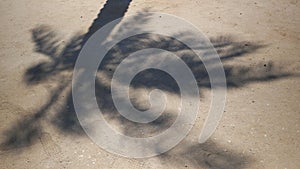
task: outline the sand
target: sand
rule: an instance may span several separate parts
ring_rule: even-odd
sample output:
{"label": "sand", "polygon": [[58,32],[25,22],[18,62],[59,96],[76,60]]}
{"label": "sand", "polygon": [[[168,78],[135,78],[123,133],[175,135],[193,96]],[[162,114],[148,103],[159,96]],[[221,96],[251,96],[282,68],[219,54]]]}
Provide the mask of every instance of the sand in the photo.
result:
{"label": "sand", "polygon": [[[226,107],[221,121],[216,131],[206,143],[200,145],[197,140],[208,111],[210,102],[210,91],[205,83],[199,83],[201,106],[201,110],[195,124],[187,137],[175,147],[162,155],[144,159],[131,159],[112,154],[100,148],[82,131],[72,107],[71,84],[72,65],[75,61],[71,59],[58,66],[54,66],[54,61],[59,59],[65,46],[78,43],[81,39],[80,35],[86,35],[94,20],[106,2],[102,0],[89,0],[85,1],[75,0],[66,1],[60,0],[46,0],[42,1],[26,0],[1,0],[0,5],[1,22],[0,37],[0,67],[0,140],[1,144],[0,157],[1,168],[31,169],[50,168],[135,168],[254,168],[295,169],[300,167],[300,87],[299,83],[300,77],[300,18],[299,1],[295,0],[244,1],[232,0],[192,0],[188,1],[172,0],[139,0],[131,2],[125,15],[139,15],[146,11],[167,13],[183,18],[197,27],[212,41],[220,55],[226,72],[228,85]],[[99,91],[100,100],[109,120],[120,130],[130,135],[142,136],[145,131],[150,135],[169,126],[169,121],[161,125],[147,126],[142,129],[130,123],[120,123],[120,118],[112,112],[106,87],[110,83],[102,79]],[[133,90],[133,98],[139,98],[145,90]],[[175,103],[171,101],[170,105],[176,105],[176,94],[168,93]],[[142,106],[147,107],[146,100],[139,100]]]}

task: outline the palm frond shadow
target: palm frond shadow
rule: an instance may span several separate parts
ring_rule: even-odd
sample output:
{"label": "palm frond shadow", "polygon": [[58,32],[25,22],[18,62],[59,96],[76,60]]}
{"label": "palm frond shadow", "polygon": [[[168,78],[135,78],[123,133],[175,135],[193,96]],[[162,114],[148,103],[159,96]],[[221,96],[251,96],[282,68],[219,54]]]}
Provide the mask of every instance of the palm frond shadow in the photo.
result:
{"label": "palm frond shadow", "polygon": [[163,162],[172,161],[172,165],[176,166],[179,168],[198,168],[200,167],[212,169],[240,169],[245,168],[250,166],[255,160],[254,158],[248,155],[241,153],[234,151],[236,150],[227,149],[221,145],[209,139],[206,143],[200,144],[181,144],[182,149],[175,151],[177,152],[172,152],[173,150],[170,151],[161,155],[160,158]]}

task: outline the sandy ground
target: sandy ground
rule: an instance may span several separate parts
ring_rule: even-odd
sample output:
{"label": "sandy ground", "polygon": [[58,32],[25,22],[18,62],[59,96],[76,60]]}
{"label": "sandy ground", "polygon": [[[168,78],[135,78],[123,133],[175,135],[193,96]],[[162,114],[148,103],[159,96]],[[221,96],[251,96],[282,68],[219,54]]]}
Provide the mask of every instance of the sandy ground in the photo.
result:
{"label": "sandy ground", "polygon": [[[124,16],[145,11],[163,12],[176,15],[190,22],[203,31],[216,47],[222,59],[228,80],[228,92],[224,115],[216,131],[209,141],[203,144],[198,144],[197,140],[210,103],[210,94],[209,89],[199,85],[201,93],[201,113],[189,135],[178,145],[170,151],[159,156],[145,159],[130,159],[111,154],[95,145],[81,130],[75,116],[70,95],[71,81],[68,75],[72,72],[72,60],[52,69],[52,61],[64,56],[58,54],[63,47],[77,42],[78,35],[85,34],[104,5],[105,1],[89,0],[85,1],[75,0],[66,1],[62,0],[46,0],[42,1],[26,0],[21,1],[13,0],[1,0],[0,5],[1,22],[0,37],[0,53],[1,59],[0,84],[0,125],[0,137],[1,145],[0,156],[1,168],[34,169],[49,168],[217,168],[296,169],[300,167],[300,87],[299,83],[300,67],[300,5],[298,0],[272,0],[266,1],[240,0],[195,0],[185,1],[175,0],[171,1],[163,0],[133,0]],[[127,124],[119,124],[117,119],[112,119],[116,127],[128,131],[127,128],[137,129]],[[109,104],[105,102],[105,89],[99,89],[100,96],[104,98],[104,108],[110,113]],[[127,134],[139,135],[138,131]]]}

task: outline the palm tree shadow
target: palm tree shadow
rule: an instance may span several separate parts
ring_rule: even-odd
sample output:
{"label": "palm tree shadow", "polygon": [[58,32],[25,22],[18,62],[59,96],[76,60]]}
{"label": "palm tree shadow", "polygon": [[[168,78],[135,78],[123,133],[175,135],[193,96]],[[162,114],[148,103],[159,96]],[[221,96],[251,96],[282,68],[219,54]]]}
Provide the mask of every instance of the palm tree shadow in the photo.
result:
{"label": "palm tree shadow", "polygon": [[[52,124],[61,132],[80,136],[84,133],[77,119],[73,103],[71,89],[72,72],[78,55],[84,44],[93,33],[109,22],[120,17],[124,16],[130,4],[130,0],[126,1],[108,0],[92,24],[86,34],[75,34],[68,42],[58,36],[57,32],[50,27],[43,25],[32,29],[32,39],[35,44],[35,51],[42,54],[49,59],[29,68],[24,75],[24,82],[29,85],[53,83],[55,87],[49,89],[51,94],[47,102],[29,117],[24,118],[23,120],[14,124],[5,132],[6,138],[1,145],[1,149],[10,149],[29,146],[33,144],[38,139],[42,129],[41,118],[50,117]],[[178,54],[181,58],[190,68],[194,74],[201,92],[202,89],[210,89],[209,77],[202,62],[194,52],[181,42],[173,38],[154,34],[141,34],[121,41],[108,52],[100,66],[98,71],[96,83],[96,94],[99,107],[102,111],[106,119],[115,121],[120,124],[126,127],[125,133],[130,136],[143,137],[147,137],[138,131],[142,128],[151,135],[158,133],[168,128],[177,117],[168,112],[164,112],[162,116],[153,122],[144,125],[132,122],[121,116],[117,111],[115,107],[111,96],[110,85],[113,73],[118,65],[131,53],[146,48],[158,48],[170,51]],[[266,66],[259,69],[250,67],[227,64],[224,67],[227,79],[227,84],[229,88],[235,88],[242,87],[250,83],[260,82],[273,80],[296,75],[284,72],[270,62],[261,64]],[[233,164],[228,164],[229,168],[241,168],[247,159],[240,159],[235,155],[223,154],[219,152],[219,147],[214,142],[207,145],[196,145],[188,147],[181,153],[188,154],[187,159],[194,162],[195,166],[205,166],[211,168],[220,168],[231,161],[237,161]],[[227,35],[211,38],[210,40],[220,56],[223,63],[230,63],[235,59],[252,53],[267,46],[259,42],[237,41],[233,36]],[[168,74],[155,70],[147,70],[140,73],[132,82],[132,86],[134,90],[145,89],[152,89],[157,88],[176,95],[180,94],[179,88],[174,81]],[[126,24],[132,24],[139,25],[147,22],[147,17],[148,13],[141,12],[131,21]],[[183,37],[188,37],[189,32],[181,32],[177,35]],[[138,110],[144,108],[137,103],[134,103]],[[206,160],[197,159],[204,156]],[[206,51],[206,46],[203,46],[202,50]],[[166,154],[160,158],[167,158]],[[211,151],[210,155],[204,154]],[[209,51],[205,54],[209,57]],[[55,114],[50,114],[51,110]]]}

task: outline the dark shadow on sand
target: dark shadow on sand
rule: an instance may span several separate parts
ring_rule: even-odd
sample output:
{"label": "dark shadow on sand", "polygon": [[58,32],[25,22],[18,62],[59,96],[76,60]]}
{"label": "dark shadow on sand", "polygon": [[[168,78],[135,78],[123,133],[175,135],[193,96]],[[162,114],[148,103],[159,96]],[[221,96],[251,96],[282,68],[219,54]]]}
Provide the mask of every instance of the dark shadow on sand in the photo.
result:
{"label": "dark shadow on sand", "polygon": [[[99,13],[86,34],[76,34],[68,41],[63,41],[51,27],[43,25],[32,29],[32,39],[35,44],[35,51],[44,55],[48,60],[28,68],[24,75],[24,80],[27,85],[41,85],[49,83],[56,83],[55,87],[49,88],[51,95],[46,103],[30,116],[24,117],[24,119],[9,126],[7,132],[4,133],[7,139],[1,144],[2,150],[7,150],[31,145],[35,142],[42,130],[41,119],[47,117],[49,112],[53,109],[55,109],[54,113],[51,117],[51,123],[61,132],[80,136],[84,133],[77,119],[73,104],[71,89],[72,72],[78,55],[82,47],[91,35],[107,23],[113,20],[124,16],[131,2],[129,1],[108,0],[103,8]],[[144,137],[155,134],[166,129],[175,121],[175,117],[166,112],[158,119],[148,124],[140,124],[129,121],[120,115],[115,108],[111,95],[110,86],[110,81],[117,66],[130,54],[136,51],[147,48],[158,48],[178,53],[181,52],[180,57],[190,68],[194,74],[201,94],[201,90],[206,89],[210,89],[210,85],[208,75],[204,66],[200,59],[185,45],[176,39],[153,34],[141,34],[124,40],[119,43],[109,51],[104,60],[99,67],[98,73],[102,76],[96,80],[96,94],[99,107],[102,111],[106,119],[114,121],[125,127],[124,133],[131,136],[140,137]],[[211,42],[217,51],[223,63],[227,79],[228,88],[239,88],[251,83],[266,82],[296,75],[281,71],[280,67],[275,66],[270,62],[257,64],[262,66],[256,67],[234,64],[229,64],[237,59],[255,52],[258,50],[268,46],[260,42],[237,41],[233,35],[225,35],[211,38]],[[194,167],[223,168],[242,168],[247,163],[251,161],[251,157],[240,156],[239,153],[227,152],[223,152],[223,148],[211,141],[201,145],[187,145],[179,154],[170,156],[167,152],[159,157],[163,160],[168,159],[167,161],[174,164],[180,163],[181,159],[192,161]],[[146,88],[150,90],[156,88],[179,95],[179,89],[172,78],[167,74],[161,71],[155,70],[147,70],[140,73],[132,82],[132,88],[137,89]],[[148,22],[144,19],[149,14],[145,12],[137,13],[135,18],[132,22],[126,24],[134,24],[138,25]],[[179,36],[188,37],[189,32],[180,32]],[[139,104],[133,102],[138,109],[144,109]],[[147,134],[140,133],[142,127]],[[205,57],[209,57],[209,52],[207,52]],[[103,81],[101,77],[107,78]],[[202,50],[206,50],[205,45]]]}

